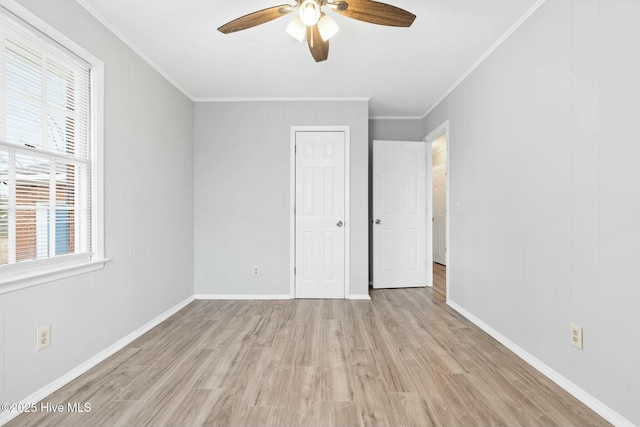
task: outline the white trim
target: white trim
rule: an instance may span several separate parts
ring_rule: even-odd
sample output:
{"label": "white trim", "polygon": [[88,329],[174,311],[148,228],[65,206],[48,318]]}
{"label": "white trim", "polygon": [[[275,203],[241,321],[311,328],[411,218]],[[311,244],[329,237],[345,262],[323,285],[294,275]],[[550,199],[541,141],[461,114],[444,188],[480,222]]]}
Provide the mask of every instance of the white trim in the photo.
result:
{"label": "white trim", "polygon": [[146,62],[171,84],[193,102],[194,102],[194,97],[174,79],[167,73],[123,34],[103,16],[92,6],[85,0],[76,0],[76,2],[95,18],[141,58]]}
{"label": "white trim", "polygon": [[339,102],[370,101],[370,97],[226,97],[228,98],[223,97],[217,98],[213,97],[211,98],[196,98],[192,101],[199,103],[216,102],[271,102],[275,101],[284,102]]}
{"label": "white trim", "polygon": [[[384,289],[397,289],[422,288],[429,287],[429,285],[427,284],[392,284],[388,285],[384,285],[384,287],[373,288],[375,289],[373,290]],[[426,270],[424,274],[427,274]]]}
{"label": "white trim", "polygon": [[[78,377],[123,348],[186,306],[195,299],[191,296],[171,308],[124,337],[55,380],[36,391],[21,401],[18,407],[22,406],[26,407],[33,403],[38,402]],[[2,412],[0,415],[0,425],[3,425],[18,416],[22,412]]]}
{"label": "white trim", "polygon": [[344,132],[345,136],[345,156],[344,160],[345,174],[345,218],[344,222],[345,244],[345,269],[344,298],[346,299],[350,289],[350,253],[351,247],[350,243],[351,225],[350,215],[351,211],[350,206],[350,155],[351,149],[350,126],[291,126],[290,165],[290,206],[289,210],[290,214],[290,298],[295,299],[295,231],[296,229],[294,208],[295,210],[296,159],[295,152],[296,132]]}
{"label": "white trim", "polygon": [[345,246],[344,265],[345,269],[344,273],[345,277],[344,292],[344,296],[345,300],[350,291],[350,275],[351,233],[351,210],[350,205],[351,195],[350,191],[351,183],[350,165],[351,165],[350,155],[351,151],[351,147],[350,126],[344,126],[345,140],[345,154],[344,159],[345,171],[345,190],[344,194],[345,202],[345,215],[344,226],[345,240],[344,244]]}
{"label": "white trim", "polygon": [[91,166],[91,191],[92,225],[91,246],[95,257],[101,259],[105,257],[104,242],[104,64],[101,62],[92,67],[90,72],[91,84],[91,147],[90,145],[92,159]]}
{"label": "white trim", "polygon": [[[39,268],[36,263],[33,270],[23,273],[16,273],[0,281],[0,294],[102,269],[107,261],[104,249],[104,63],[90,52],[60,32],[52,26],[14,0],[0,0],[0,5],[43,34],[89,64],[90,68],[90,104],[91,114],[90,121],[91,187],[91,237],[92,251],[91,261],[76,262],[78,257],[74,260],[70,257],[64,257],[72,260],[67,264],[50,265],[45,268]],[[60,157],[66,160],[66,155]]]}
{"label": "white trim", "polygon": [[[450,135],[449,120],[446,120],[425,136],[424,141],[431,144],[440,136],[445,135],[446,162],[445,169],[446,176],[445,207],[445,246],[446,250],[445,254],[446,266],[446,301],[449,301],[451,285],[450,240],[450,174],[450,159],[451,155],[450,144]],[[430,249],[427,250],[430,255],[430,266],[433,276],[433,237],[427,244]],[[431,212],[431,216],[433,216],[432,206],[433,202],[433,198],[432,189],[428,189],[428,205]],[[432,174],[432,164],[428,164],[429,174]],[[431,232],[433,236],[433,222],[431,222]]]}
{"label": "white trim", "polygon": [[295,262],[296,258],[295,247],[295,211],[296,193],[295,189],[296,175],[296,140],[294,127],[292,127],[290,131],[290,201],[289,211],[290,219],[290,231],[289,235],[290,261],[289,275],[290,283],[290,298],[295,299],[295,270],[296,266]]}
{"label": "white trim", "polygon": [[348,295],[347,299],[352,300],[371,300],[371,298],[369,294],[351,294],[349,295]]}
{"label": "white trim", "polygon": [[7,275],[0,280],[0,295],[50,282],[67,278],[95,271],[102,269],[110,259],[99,259],[85,262],[59,265],[51,268],[30,270],[15,274]]}
{"label": "white trim", "polygon": [[0,5],[8,10],[62,46],[69,51],[83,59],[93,66],[103,64],[102,61],[89,52],[36,15],[18,3],[14,0],[0,0]]}
{"label": "white trim", "polygon": [[197,300],[287,300],[292,299],[290,295],[286,294],[266,294],[262,295],[252,294],[195,294],[194,297]]}
{"label": "white trim", "polygon": [[372,116],[368,118],[370,119],[368,120],[420,120],[424,119],[424,116]]}
{"label": "white trim", "polygon": [[535,13],[538,8],[544,4],[547,0],[537,0],[508,30],[504,33],[478,58],[437,100],[422,116],[421,118],[425,118],[454,90],[479,66],[503,43],[524,23]]}
{"label": "white trim", "polygon": [[453,301],[448,300],[447,304],[482,330],[491,336],[530,365],[605,419],[609,422],[618,427],[635,427],[631,422],[586,391],[552,368],[516,344],[496,330],[468,311]]}
{"label": "white trim", "polygon": [[426,190],[427,195],[426,200],[427,209],[426,216],[426,231],[428,229],[426,247],[426,260],[427,264],[426,268],[427,282],[427,287],[433,287],[434,282],[433,279],[433,202],[433,178],[432,174],[433,164],[433,152],[432,154],[433,141],[429,141],[426,137],[422,139],[426,142]]}

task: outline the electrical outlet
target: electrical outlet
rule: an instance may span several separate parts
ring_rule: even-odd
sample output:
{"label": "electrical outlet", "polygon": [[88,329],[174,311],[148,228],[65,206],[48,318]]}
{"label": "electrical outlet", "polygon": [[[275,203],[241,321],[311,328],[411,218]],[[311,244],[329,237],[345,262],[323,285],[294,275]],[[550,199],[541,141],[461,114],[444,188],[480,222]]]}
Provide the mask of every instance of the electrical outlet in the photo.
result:
{"label": "electrical outlet", "polygon": [[51,344],[51,324],[46,325],[41,327],[37,329],[36,338],[37,339],[36,346],[36,351],[39,351],[50,346]]}
{"label": "electrical outlet", "polygon": [[571,344],[575,347],[581,350],[583,349],[583,328],[573,323],[571,323],[570,326],[570,334]]}
{"label": "electrical outlet", "polygon": [[260,276],[259,275],[260,273],[259,268],[258,266],[254,266],[253,269],[252,273],[254,277]]}

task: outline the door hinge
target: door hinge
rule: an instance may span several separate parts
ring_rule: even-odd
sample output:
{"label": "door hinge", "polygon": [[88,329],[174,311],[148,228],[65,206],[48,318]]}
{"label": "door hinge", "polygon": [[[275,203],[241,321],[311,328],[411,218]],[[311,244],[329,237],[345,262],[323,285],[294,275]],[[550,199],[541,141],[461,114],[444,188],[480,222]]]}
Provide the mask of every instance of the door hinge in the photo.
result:
{"label": "door hinge", "polygon": [[296,275],[296,267],[294,267],[294,275]]}
{"label": "door hinge", "polygon": [[297,147],[298,146],[294,145],[294,154],[298,153],[297,152]]}

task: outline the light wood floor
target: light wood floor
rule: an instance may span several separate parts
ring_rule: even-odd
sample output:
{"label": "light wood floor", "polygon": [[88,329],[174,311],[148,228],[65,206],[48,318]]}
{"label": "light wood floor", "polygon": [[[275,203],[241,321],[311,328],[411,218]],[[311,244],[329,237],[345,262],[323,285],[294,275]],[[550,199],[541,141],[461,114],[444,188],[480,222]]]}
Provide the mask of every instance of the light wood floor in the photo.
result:
{"label": "light wood floor", "polygon": [[433,290],[435,294],[446,300],[446,266],[433,262]]}
{"label": "light wood floor", "polygon": [[272,301],[196,301],[104,362],[45,399],[51,403],[88,402],[93,406],[90,413],[23,414],[9,424],[15,426],[113,426],[117,425],[224,426],[494,426],[605,426],[606,422],[452,310],[428,288],[372,291],[372,301],[317,300]]}

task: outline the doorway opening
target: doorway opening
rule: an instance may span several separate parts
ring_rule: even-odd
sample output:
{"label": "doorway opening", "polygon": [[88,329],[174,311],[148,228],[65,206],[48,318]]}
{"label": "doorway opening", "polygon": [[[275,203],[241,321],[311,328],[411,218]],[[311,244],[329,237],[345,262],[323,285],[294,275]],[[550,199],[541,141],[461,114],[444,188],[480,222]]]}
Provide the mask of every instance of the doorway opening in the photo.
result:
{"label": "doorway opening", "polygon": [[450,223],[449,216],[449,169],[450,162],[448,121],[445,121],[428,135],[425,139],[427,143],[428,157],[428,203],[428,217],[431,223],[431,232],[427,242],[428,259],[431,261],[429,267],[428,276],[431,280],[433,293],[448,301],[450,293],[449,236]]}
{"label": "doorway opening", "polygon": [[441,297],[446,299],[446,194],[447,190],[446,185],[446,179],[447,171],[446,166],[447,146],[446,142],[447,134],[441,134],[432,144],[432,202],[433,207],[432,226],[433,270],[433,291]]}

